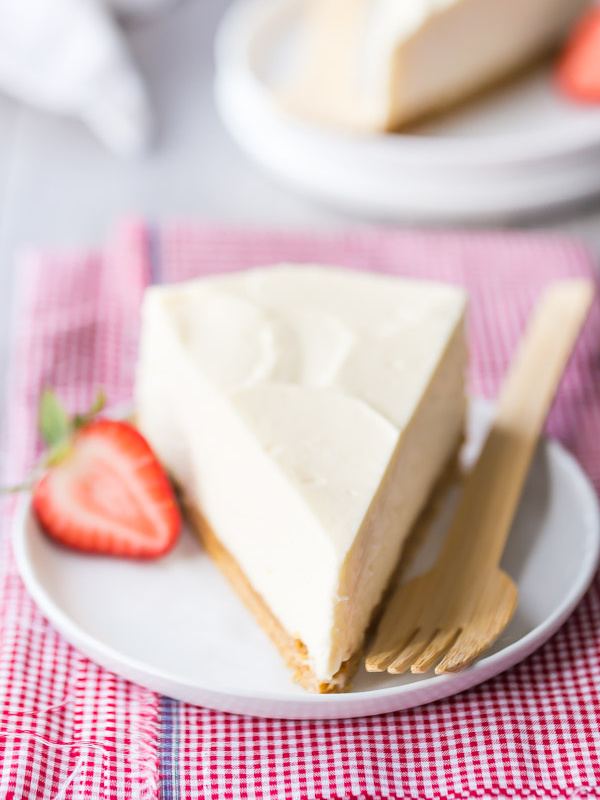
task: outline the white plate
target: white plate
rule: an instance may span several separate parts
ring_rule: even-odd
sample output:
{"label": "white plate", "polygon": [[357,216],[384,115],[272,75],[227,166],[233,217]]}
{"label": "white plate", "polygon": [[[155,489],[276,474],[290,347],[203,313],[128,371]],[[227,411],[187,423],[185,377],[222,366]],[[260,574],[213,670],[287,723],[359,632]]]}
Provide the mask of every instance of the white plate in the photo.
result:
{"label": "white plate", "polygon": [[[481,682],[517,663],[546,641],[564,621],[588,587],[597,566],[600,537],[596,494],[578,465],[557,443],[544,442],[538,451],[502,564],[519,586],[520,600],[516,615],[490,654],[461,674],[443,677],[357,673],[352,692],[340,695],[308,695],[293,683],[277,652],[191,534],[185,531],[173,552],[157,562],[136,562],[83,555],[57,546],[38,529],[26,497],[15,518],[13,544],[18,568],[26,587],[50,622],[75,646],[106,668],[159,692],[192,703],[231,712],[283,718],[335,718],[367,715],[404,709],[449,696]],[[480,401],[474,404],[466,455],[467,461],[472,460],[482,439],[490,408]],[[428,567],[435,557],[451,506],[449,501],[442,518],[420,552],[412,574]]]}
{"label": "white plate", "polygon": [[295,71],[303,41],[303,16],[307,0],[237,0],[226,13],[217,35],[215,88],[218,107],[226,127],[242,148],[277,177],[303,193],[365,216],[455,221],[462,220],[485,221],[529,216],[581,201],[600,193],[600,108],[582,106],[566,101],[554,90],[547,66],[408,134],[348,135],[307,125],[280,112],[270,90]]}

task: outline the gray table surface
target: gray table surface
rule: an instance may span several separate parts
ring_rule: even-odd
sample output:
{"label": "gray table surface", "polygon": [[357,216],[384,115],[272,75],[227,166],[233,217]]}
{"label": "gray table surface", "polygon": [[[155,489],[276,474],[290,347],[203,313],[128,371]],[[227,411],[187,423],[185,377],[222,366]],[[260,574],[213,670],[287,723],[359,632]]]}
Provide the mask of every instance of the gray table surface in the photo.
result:
{"label": "gray table surface", "polygon": [[[127,36],[148,85],[156,111],[158,127],[155,145],[146,156],[133,160],[119,160],[103,149],[79,122],[43,113],[0,95],[0,397],[4,398],[5,377],[9,347],[9,328],[11,288],[15,271],[15,255],[23,245],[64,246],[99,243],[120,215],[134,211],[155,220],[181,217],[228,221],[255,225],[310,229],[351,226],[355,221],[289,193],[261,172],[229,139],[217,116],[212,99],[213,56],[212,45],[216,25],[227,4],[222,0],[185,0],[167,14],[128,26]],[[585,240],[600,258],[600,203],[557,217],[537,221],[535,227],[569,232]]]}

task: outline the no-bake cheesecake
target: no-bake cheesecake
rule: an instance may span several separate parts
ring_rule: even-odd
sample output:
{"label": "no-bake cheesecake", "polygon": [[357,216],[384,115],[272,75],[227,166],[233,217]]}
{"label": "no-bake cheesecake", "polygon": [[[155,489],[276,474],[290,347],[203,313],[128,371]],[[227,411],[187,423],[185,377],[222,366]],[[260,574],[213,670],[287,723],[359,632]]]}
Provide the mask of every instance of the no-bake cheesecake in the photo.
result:
{"label": "no-bake cheesecake", "polygon": [[556,46],[586,4],[586,0],[306,0],[306,34],[303,60],[293,86],[281,94],[281,98],[288,109],[307,118],[354,129],[381,131],[396,129],[414,120],[444,109],[529,65]]}
{"label": "no-bake cheesecake", "polygon": [[344,689],[356,664],[367,627],[383,596],[406,539],[435,484],[454,457],[462,437],[465,414],[465,294],[459,287],[319,266],[283,265],[148,289],[143,304],[141,345],[136,388],[137,424],[180,487],[189,516],[211,553],[307,689],[320,692]]}

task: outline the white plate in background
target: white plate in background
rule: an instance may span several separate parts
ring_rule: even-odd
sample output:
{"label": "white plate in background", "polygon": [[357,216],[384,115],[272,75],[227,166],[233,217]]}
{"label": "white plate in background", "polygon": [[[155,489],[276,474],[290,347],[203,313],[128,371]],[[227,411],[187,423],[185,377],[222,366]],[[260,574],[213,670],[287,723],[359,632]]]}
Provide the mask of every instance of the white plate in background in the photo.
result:
{"label": "white plate in background", "polygon": [[[13,543],[18,569],[28,590],[46,617],[73,645],[102,666],[151,689],[188,702],[230,712],[269,717],[307,719],[361,716],[409,708],[452,695],[498,674],[529,655],[555,632],[579,601],[591,581],[597,565],[600,540],[598,506],[595,492],[576,461],[557,444],[545,440],[539,447],[502,563],[519,588],[519,604],[513,620],[489,654],[463,673],[446,676],[369,674],[360,669],[348,694],[310,695],[294,684],[277,651],[190,532],[186,530],[172,552],[157,561],[143,562],[86,555],[58,546],[41,532],[32,514],[28,497],[24,497],[14,521]],[[431,566],[441,541],[452,504],[447,504],[441,519],[421,549],[413,567],[413,575]],[[467,461],[474,459],[490,416],[488,404],[474,401],[466,453]]]}
{"label": "white plate in background", "polygon": [[226,11],[217,36],[215,89],[218,108],[229,133],[252,158],[292,188],[314,198],[370,218],[479,222],[527,217],[570,205],[600,194],[600,108],[573,104],[554,91],[549,66],[543,67],[409,133],[354,135],[317,127],[284,114],[273,99],[272,89],[295,71],[302,45],[302,23],[306,0],[238,0]]}

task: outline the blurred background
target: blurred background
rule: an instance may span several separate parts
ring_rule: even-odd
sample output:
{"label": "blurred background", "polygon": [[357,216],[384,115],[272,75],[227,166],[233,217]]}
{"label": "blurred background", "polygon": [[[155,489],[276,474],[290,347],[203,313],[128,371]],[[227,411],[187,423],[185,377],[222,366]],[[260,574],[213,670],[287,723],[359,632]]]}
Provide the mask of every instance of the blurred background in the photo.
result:
{"label": "blurred background", "polygon": [[[385,224],[454,224],[458,220],[402,213],[394,216],[374,208],[368,213],[309,198],[288,188],[284,175],[273,176],[236,144],[218,114],[214,96],[214,42],[219,23],[232,4],[223,0],[156,0],[145,8],[143,0],[128,0],[126,14],[115,23],[124,40],[117,43],[117,61],[131,58],[141,77],[142,85],[132,84],[137,101],[138,130],[129,129],[108,110],[102,119],[94,112],[42,110],[39,105],[59,106],[62,98],[44,97],[36,104],[37,85],[28,86],[2,62],[2,41],[11,45],[23,37],[28,15],[45,6],[36,23],[39,61],[30,65],[34,80],[51,76],[50,62],[57,49],[67,53],[56,73],[67,84],[85,62],[85,49],[98,45],[93,37],[79,40],[80,53],[62,43],[61,36],[73,5],[29,0],[14,4],[5,0],[0,9],[0,160],[0,374],[5,374],[10,293],[16,252],[25,245],[63,248],[99,242],[120,217],[134,213],[158,221],[169,218],[216,220],[253,226],[320,229],[378,222]],[[548,229],[576,234],[600,254],[600,202],[589,197],[584,202],[530,215],[501,215],[484,221],[485,225]],[[450,135],[460,137],[469,121],[459,117]],[[103,83],[90,81],[96,101],[103,95]],[[20,7],[12,34],[1,14],[7,19]],[[483,222],[466,216],[460,223],[466,225]],[[594,157],[600,165],[600,136]],[[423,135],[438,136],[437,130],[424,130]],[[525,109],[528,94],[518,100]],[[100,27],[108,25],[108,16],[100,21]],[[95,21],[83,20],[83,29]]]}

